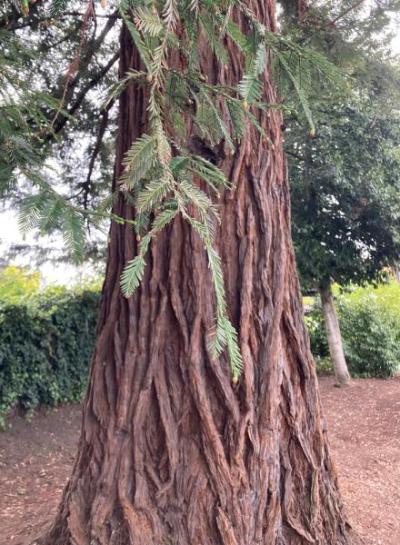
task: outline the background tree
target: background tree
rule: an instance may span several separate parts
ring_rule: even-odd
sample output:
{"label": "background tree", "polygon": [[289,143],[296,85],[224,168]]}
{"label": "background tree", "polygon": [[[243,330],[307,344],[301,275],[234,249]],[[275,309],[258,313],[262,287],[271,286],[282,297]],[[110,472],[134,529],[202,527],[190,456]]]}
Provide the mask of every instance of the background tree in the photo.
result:
{"label": "background tree", "polygon": [[339,382],[346,382],[347,374],[341,346],[340,333],[334,308],[331,289],[332,281],[344,285],[354,282],[358,284],[383,278],[384,268],[398,262],[400,253],[399,240],[399,163],[389,146],[399,146],[397,122],[391,119],[378,120],[365,116],[347,106],[338,112],[333,108],[326,113],[325,122],[320,119],[318,133],[315,140],[306,141],[300,152],[304,160],[291,167],[293,186],[292,194],[293,210],[293,234],[297,251],[298,263],[306,287],[319,290],[326,322],[331,355]]}
{"label": "background tree", "polygon": [[[102,201],[108,196],[111,182],[115,132],[115,115],[113,98],[104,106],[107,88],[115,81],[118,52],[112,46],[116,36],[114,29],[119,21],[116,10],[102,10],[97,2],[91,9],[82,1],[70,1],[66,10],[48,1],[29,3],[29,10],[21,11],[22,3],[3,2],[0,8],[0,30],[1,34],[0,63],[1,67],[0,86],[1,99],[0,132],[0,193],[4,206],[22,209],[22,228],[36,226],[42,233],[57,232],[68,232],[65,251],[56,258],[69,258],[78,249],[87,257],[99,258],[104,249],[105,236],[97,235],[97,229],[108,225],[101,221],[110,203]],[[83,223],[91,226],[93,237],[83,247],[85,231]],[[20,253],[31,249],[20,245],[13,250]],[[32,259],[39,255],[35,247],[31,253]]]}
{"label": "background tree", "polygon": [[293,233],[299,267],[305,289],[317,289],[320,293],[331,357],[339,385],[345,384],[349,378],[331,287],[332,281],[342,285],[378,280],[382,278],[384,267],[396,265],[400,257],[399,221],[400,217],[399,180],[398,81],[398,70],[382,47],[378,50],[372,33],[383,29],[381,25],[363,29],[364,40],[360,40],[356,24],[353,35],[345,28],[332,30],[326,21],[332,20],[333,15],[314,11],[312,17],[319,17],[319,23],[300,30],[315,46],[326,53],[333,62],[341,65],[348,82],[348,92],[339,89],[335,92],[323,85],[315,85],[315,93],[310,99],[316,131],[308,135],[303,130],[301,120],[292,118],[287,122],[286,145],[289,156],[289,169],[292,183]]}

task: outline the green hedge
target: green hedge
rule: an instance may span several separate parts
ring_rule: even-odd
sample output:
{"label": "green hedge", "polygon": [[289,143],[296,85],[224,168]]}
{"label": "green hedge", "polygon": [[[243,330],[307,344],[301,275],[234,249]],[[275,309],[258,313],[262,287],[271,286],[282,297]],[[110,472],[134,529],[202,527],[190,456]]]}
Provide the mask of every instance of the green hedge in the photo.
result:
{"label": "green hedge", "polygon": [[95,291],[72,292],[64,289],[54,289],[17,303],[0,303],[0,425],[4,423],[4,417],[10,409],[18,405],[27,410],[31,410],[39,405],[54,405],[65,402],[72,402],[80,400],[86,384],[89,363],[94,344],[99,293]]}
{"label": "green hedge", "polygon": [[[385,378],[393,376],[397,373],[400,367],[400,283],[380,286],[376,288],[370,287],[357,289],[350,293],[338,297],[337,305],[346,359],[351,375],[355,377],[372,377]],[[316,358],[317,368],[321,371],[326,371],[329,360],[329,351],[320,307],[317,303],[306,317],[306,321],[310,335],[311,349]]]}
{"label": "green hedge", "polygon": [[[29,411],[40,405],[54,406],[59,403],[80,401],[87,381],[88,366],[94,345],[99,291],[95,289],[76,292],[58,288],[13,302],[0,302],[0,427],[4,422],[4,417],[10,409],[18,405]],[[338,306],[346,356],[351,374],[355,376],[367,376],[388,377],[397,372],[400,362],[400,285],[391,285],[386,288],[357,290],[350,294],[339,297]],[[305,318],[309,329],[312,349],[320,369],[326,371],[329,354],[321,312],[317,304]]]}

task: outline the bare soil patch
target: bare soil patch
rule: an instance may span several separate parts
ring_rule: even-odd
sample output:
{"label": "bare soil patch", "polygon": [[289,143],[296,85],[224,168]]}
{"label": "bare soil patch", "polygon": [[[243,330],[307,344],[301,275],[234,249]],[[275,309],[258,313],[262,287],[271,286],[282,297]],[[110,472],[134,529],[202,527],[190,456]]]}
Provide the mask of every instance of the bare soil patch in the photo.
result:
{"label": "bare soil patch", "polygon": [[28,544],[41,533],[54,516],[63,489],[69,476],[74,459],[80,429],[80,406],[64,406],[54,410],[40,412],[30,422],[19,416],[13,417],[10,422],[11,428],[7,431],[0,434],[0,545],[22,545]]}
{"label": "bare soil patch", "polygon": [[320,381],[321,394],[325,413],[328,421],[329,436],[339,475],[341,489],[349,520],[354,529],[367,545],[400,545],[400,377],[389,380],[353,380],[350,386],[340,389],[333,387],[333,379],[324,377]]}
{"label": "bare soil patch", "polygon": [[[341,488],[350,523],[366,545],[400,545],[400,379],[384,380],[355,380],[350,387],[339,389],[333,387],[333,378],[323,377],[320,381],[323,404],[328,423],[331,445],[338,469]],[[10,420],[11,429],[0,434],[0,545],[26,545],[42,532],[54,516],[61,493],[70,473],[79,436],[80,410],[79,406],[68,406],[36,415],[30,423],[17,415]]]}

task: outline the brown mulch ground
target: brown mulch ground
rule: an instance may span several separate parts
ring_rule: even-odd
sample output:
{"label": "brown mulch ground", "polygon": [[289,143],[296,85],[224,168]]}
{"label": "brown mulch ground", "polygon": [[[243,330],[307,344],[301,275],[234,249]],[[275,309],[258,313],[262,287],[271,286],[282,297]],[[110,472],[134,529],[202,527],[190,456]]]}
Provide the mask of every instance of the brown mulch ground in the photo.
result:
{"label": "brown mulch ground", "polygon": [[[400,379],[354,381],[350,387],[343,389],[333,388],[333,379],[325,377],[320,380],[322,398],[330,430],[330,438],[339,473],[341,487],[350,522],[367,545],[400,545]],[[69,474],[74,457],[80,422],[80,412],[77,406],[60,408],[47,414],[38,414],[30,423],[20,417],[14,417],[10,423],[12,427],[5,433],[0,433],[0,545],[15,545],[30,542],[48,523],[54,515],[58,500]]]}

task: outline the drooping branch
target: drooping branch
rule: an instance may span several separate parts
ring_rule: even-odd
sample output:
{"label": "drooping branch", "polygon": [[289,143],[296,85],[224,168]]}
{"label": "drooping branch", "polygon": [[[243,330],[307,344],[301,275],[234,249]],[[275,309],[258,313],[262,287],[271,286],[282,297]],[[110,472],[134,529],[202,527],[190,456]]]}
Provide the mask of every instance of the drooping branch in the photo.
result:
{"label": "drooping branch", "polygon": [[[77,105],[68,108],[68,104],[72,98],[74,92],[82,78],[83,73],[87,70],[94,56],[102,46],[107,36],[114,26],[118,17],[117,11],[115,11],[112,17],[109,18],[103,29],[97,38],[89,43],[83,55],[81,54],[84,38],[84,28],[82,29],[80,43],[78,51],[68,69],[66,76],[60,84],[56,88],[51,91],[51,95],[60,100],[59,106],[55,115],[49,120],[51,124],[50,128],[52,133],[57,134],[65,124],[68,118],[71,114],[70,110],[73,108],[72,115],[80,105],[87,93],[101,78],[102,71],[100,71],[98,79],[93,82],[95,83],[86,85],[86,92],[80,92],[77,100],[75,101]],[[85,24],[90,20],[92,13],[88,8]],[[113,63],[111,65],[107,64],[105,68],[105,74],[111,67]],[[66,117],[61,110],[67,110],[68,114]]]}
{"label": "drooping branch", "polygon": [[[119,52],[116,52],[111,58],[86,84],[79,92],[75,99],[68,109],[67,109],[65,114],[61,112],[53,126],[52,132],[47,135],[47,141],[52,140],[56,134],[57,134],[63,129],[66,124],[75,114],[82,104],[91,89],[92,90],[100,82],[116,63],[119,57]],[[77,80],[79,80],[80,76],[76,76],[76,81],[72,84],[75,88],[77,84]]]}
{"label": "drooping branch", "polygon": [[328,23],[328,26],[335,26],[335,25],[338,21],[357,8],[363,3],[366,1],[364,0],[359,0],[354,4],[350,6],[345,10],[338,15],[338,16]]}

